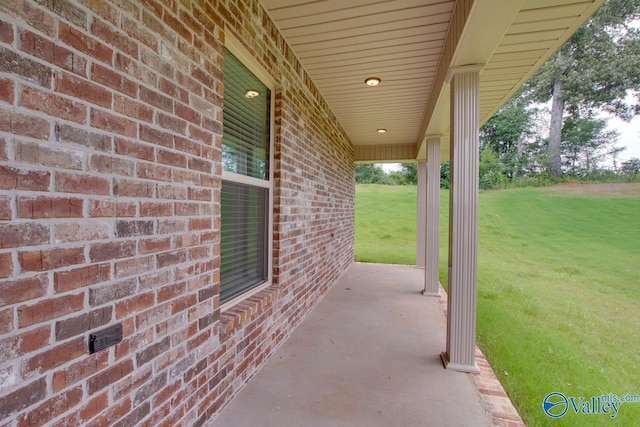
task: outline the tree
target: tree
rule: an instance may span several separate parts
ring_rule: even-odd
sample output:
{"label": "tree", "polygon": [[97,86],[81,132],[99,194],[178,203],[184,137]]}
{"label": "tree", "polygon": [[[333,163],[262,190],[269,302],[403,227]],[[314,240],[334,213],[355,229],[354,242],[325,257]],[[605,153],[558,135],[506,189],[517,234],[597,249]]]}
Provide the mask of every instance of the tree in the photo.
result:
{"label": "tree", "polygon": [[417,163],[414,162],[410,163],[401,163],[402,172],[404,176],[404,180],[406,184],[413,185],[417,185]]}
{"label": "tree", "polygon": [[379,184],[386,183],[386,176],[384,170],[379,165],[373,164],[356,164],[356,171],[355,178],[357,183],[362,184]]}
{"label": "tree", "polygon": [[527,93],[533,101],[544,103],[552,99],[548,142],[549,172],[552,177],[559,178],[562,174],[561,149],[563,119],[566,113],[569,117],[590,116],[598,107],[627,120],[634,114],[640,113],[640,103],[630,107],[624,101],[628,90],[640,90],[640,32],[628,24],[640,16],[640,0],[608,0],[602,8],[565,43],[560,49],[530,80],[526,86]]}
{"label": "tree", "polygon": [[609,155],[611,146],[615,146],[619,134],[615,131],[606,131],[607,124],[605,119],[584,118],[579,117],[568,117],[562,130],[562,142],[561,146],[565,161],[563,163],[571,175],[589,177],[592,172],[597,168],[602,160]]}
{"label": "tree", "polygon": [[621,168],[623,175],[630,177],[628,178],[636,179],[640,173],[640,158],[632,158],[622,163]]}
{"label": "tree", "polygon": [[523,154],[526,138],[530,133],[530,128],[532,117],[532,109],[527,109],[526,100],[520,95],[516,95],[481,127],[480,132],[481,152],[488,150],[492,151],[502,165],[502,172],[509,180],[523,174]]}

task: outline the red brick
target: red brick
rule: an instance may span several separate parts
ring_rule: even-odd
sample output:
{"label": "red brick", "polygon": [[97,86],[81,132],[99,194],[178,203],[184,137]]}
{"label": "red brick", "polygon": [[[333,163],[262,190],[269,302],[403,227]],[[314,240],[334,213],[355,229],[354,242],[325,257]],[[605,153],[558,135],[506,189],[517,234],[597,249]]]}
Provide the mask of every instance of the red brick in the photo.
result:
{"label": "red brick", "polygon": [[15,98],[15,85],[12,80],[4,79],[0,79],[0,100],[8,103],[13,105]]}
{"label": "red brick", "polygon": [[86,13],[72,2],[68,0],[42,0],[41,4],[55,14],[80,27],[87,27],[87,17]]}
{"label": "red brick", "polygon": [[71,27],[64,22],[60,22],[59,27],[59,37],[62,42],[75,49],[90,56],[99,61],[109,64],[113,58],[113,50],[95,39]]}
{"label": "red brick", "polygon": [[158,302],[162,302],[167,301],[180,296],[186,292],[186,283],[182,282],[172,283],[162,287],[157,290],[157,296]]}
{"label": "red brick", "polygon": [[18,427],[30,427],[38,425],[45,425],[54,418],[68,411],[80,403],[82,399],[83,392],[81,387],[76,387],[53,397],[34,409],[29,410],[26,414],[22,414],[18,419]]}
{"label": "red brick", "polygon": [[11,276],[13,272],[13,265],[11,253],[0,253],[0,278],[6,278]]}
{"label": "red brick", "polygon": [[98,306],[126,298],[135,294],[137,287],[136,279],[130,279],[128,280],[116,283],[110,283],[94,288],[90,289],[89,296],[89,304],[92,306]]}
{"label": "red brick", "polygon": [[81,56],[41,36],[27,30],[21,30],[20,35],[20,47],[22,51],[43,60],[79,75],[86,76],[86,70],[87,60]]}
{"label": "red brick", "polygon": [[137,170],[137,177],[143,179],[149,179],[157,181],[171,182],[173,177],[172,169],[169,166],[159,165],[155,163],[145,163],[139,162]]}
{"label": "red brick", "polygon": [[67,271],[56,272],[54,275],[54,289],[56,293],[60,293],[69,291],[83,287],[86,287],[109,280],[111,268],[109,263],[103,263],[105,264],[100,264],[77,268]]}
{"label": "red brick", "polygon": [[51,37],[56,36],[57,24],[56,26],[57,19],[37,4],[32,4],[28,2],[24,2],[20,1],[22,8],[19,13],[26,23]]}
{"label": "red brick", "polygon": [[86,194],[105,195],[110,195],[111,189],[111,183],[109,179],[86,174],[72,173],[66,173],[60,172],[56,174],[56,191],[62,192]]}
{"label": "red brick", "polygon": [[19,334],[11,336],[5,336],[0,339],[0,358],[3,360],[8,360],[25,355],[34,351],[39,350],[47,346],[49,342],[51,334],[51,328],[48,324],[37,328],[22,332]]}
{"label": "red brick", "polygon": [[0,42],[3,42],[9,44],[13,43],[14,39],[14,30],[13,26],[9,23],[8,22],[0,21]]}
{"label": "red brick", "polygon": [[0,235],[2,238],[0,241],[0,249],[21,247],[45,244],[50,242],[50,233],[49,226],[35,222],[15,222],[11,223],[0,223]]}
{"label": "red brick", "polygon": [[62,341],[75,336],[81,335],[80,339],[85,339],[82,335],[92,329],[96,329],[109,323],[112,319],[113,307],[109,306],[99,308],[87,313],[81,314],[75,317],[57,321],[55,324],[55,333],[56,341]]}
{"label": "red brick", "polygon": [[124,202],[112,200],[107,200],[103,201],[97,200],[93,200],[90,209],[90,217],[134,217],[136,214],[136,206],[134,202]]}
{"label": "red brick", "polygon": [[115,28],[98,19],[94,19],[91,28],[93,34],[110,46],[129,55],[134,58],[138,58],[138,46],[136,42],[123,34],[122,32]]}
{"label": "red brick", "polygon": [[155,145],[159,145],[170,148],[173,147],[174,143],[173,135],[169,133],[156,129],[150,127],[145,125],[141,125],[140,130],[140,138],[144,141],[150,142]]}
{"label": "red brick", "polygon": [[192,123],[199,125],[201,122],[201,117],[199,113],[193,109],[181,103],[177,103],[175,109],[176,115]]}
{"label": "red brick", "polygon": [[115,133],[119,135],[130,137],[135,137],[137,134],[137,127],[136,123],[124,117],[117,116],[108,112],[91,108],[91,125],[96,128]]}
{"label": "red brick", "polygon": [[137,94],[137,84],[131,80],[108,68],[94,63],[91,69],[91,79],[96,82],[104,85],[134,98]]}
{"label": "red brick", "polygon": [[116,319],[121,319],[143,311],[151,307],[155,304],[155,298],[153,293],[145,293],[141,294],[135,295],[130,298],[116,303]]}
{"label": "red brick", "polygon": [[168,165],[182,168],[186,168],[187,164],[187,159],[185,155],[176,152],[160,149],[157,153],[157,162]]}
{"label": "red brick", "polygon": [[[139,159],[151,161],[155,161],[155,151],[154,147],[135,141],[125,139],[121,138],[116,138],[116,153],[118,154],[130,156]],[[141,126],[141,132],[143,127],[145,126]]]}
{"label": "red brick", "polygon": [[81,336],[74,339],[58,345],[54,347],[46,347],[47,350],[37,354],[23,362],[23,376],[30,377],[35,374],[44,373],[63,365],[86,354],[87,348],[85,342],[85,337]]}
{"label": "red brick", "polygon": [[19,197],[18,202],[18,217],[23,218],[39,219],[42,218],[79,218],[83,216],[83,200],[78,198],[60,197],[56,197],[52,198],[47,196],[41,196],[39,197]]}
{"label": "red brick", "polygon": [[147,122],[153,122],[153,110],[152,108],[121,95],[116,94],[114,100],[114,111],[128,117]]}
{"label": "red brick", "polygon": [[17,162],[34,164],[39,166],[43,166],[73,170],[81,170],[83,167],[83,161],[84,153],[59,146],[44,143],[19,140],[15,142],[15,158]]}
{"label": "red brick", "polygon": [[112,366],[106,370],[101,372],[87,380],[87,390],[89,395],[93,395],[108,386],[115,383],[130,374],[134,371],[133,361],[131,359],[127,359],[118,363],[117,365]]}
{"label": "red brick", "polygon": [[189,229],[190,231],[199,230],[207,230],[212,228],[212,222],[211,218],[191,218],[189,221]]}
{"label": "red brick", "polygon": [[73,295],[66,295],[62,297],[49,299],[30,305],[23,305],[19,307],[17,311],[18,317],[18,327],[21,328],[27,327],[37,323],[41,323],[47,321],[72,313],[82,310],[84,305],[84,293]]}
{"label": "red brick", "polygon": [[169,97],[162,94],[155,90],[153,90],[143,86],[141,86],[139,95],[141,101],[147,103],[152,106],[171,113],[173,112],[173,100]]}
{"label": "red brick", "polygon": [[38,276],[10,281],[3,281],[0,287],[0,305],[8,305],[37,298],[45,295],[48,282],[47,275],[40,275]]}
{"label": "red brick", "polygon": [[140,202],[140,217],[150,217],[169,216],[173,215],[173,204],[166,202]]}
{"label": "red brick", "polygon": [[50,172],[40,171],[32,171],[0,165],[0,189],[10,190],[14,189],[19,190],[44,191],[48,191],[50,186]]}
{"label": "red brick", "polygon": [[59,248],[55,249],[19,253],[19,261],[21,266],[24,271],[45,271],[78,264],[85,262],[84,252],[84,248],[72,248],[64,249]]}
{"label": "red brick", "polygon": [[136,197],[149,198],[154,196],[154,184],[151,182],[135,180],[115,179],[113,192],[115,196],[124,197]]}
{"label": "red brick", "polygon": [[192,39],[192,35],[188,28],[176,17],[168,13],[164,13],[163,17],[163,21],[180,36],[190,43]]}
{"label": "red brick", "polygon": [[80,419],[83,421],[87,421],[91,419],[107,408],[109,404],[109,396],[108,391],[91,398],[88,402],[87,401],[79,411]]}
{"label": "red brick", "polygon": [[8,153],[8,143],[5,137],[0,136],[0,160],[6,161],[9,160]]}
{"label": "red brick", "polygon": [[131,241],[112,241],[114,242],[99,243],[93,244],[90,249],[90,257],[93,262],[105,261],[110,260],[134,256],[136,248],[135,242]]}
{"label": "red brick", "polygon": [[162,253],[157,255],[157,267],[161,268],[177,264],[182,263],[186,261],[186,253],[183,249],[178,251],[174,251]]}
{"label": "red brick", "polygon": [[16,52],[9,49],[3,46],[0,46],[0,72],[4,72],[18,75],[43,87],[49,88],[51,85],[52,70],[47,66],[25,57]]}
{"label": "red brick", "polygon": [[10,332],[14,329],[14,310],[12,306],[8,308],[2,309],[0,311],[0,334],[6,334]]}
{"label": "red brick", "polygon": [[172,98],[180,101],[184,103],[189,103],[189,96],[188,91],[174,83],[166,79],[161,77],[160,79],[159,88],[161,92]]}
{"label": "red brick", "polygon": [[17,135],[21,135],[44,140],[48,140],[51,130],[51,126],[50,122],[42,118],[32,116],[12,111],[0,109],[0,131],[5,131]]}
{"label": "red brick", "polygon": [[133,60],[129,57],[118,52],[116,54],[115,67],[118,71],[131,77],[135,80],[147,85],[154,87],[157,85],[158,76],[154,69],[145,66],[141,63]]}
{"label": "red brick", "polygon": [[[191,125],[188,127],[189,133],[189,137],[191,138],[187,141],[198,141],[203,143],[207,145],[211,145],[213,139],[212,132],[203,130],[201,128]],[[195,152],[194,155],[198,155],[201,153]]]}
{"label": "red brick", "polygon": [[55,131],[57,141],[73,143],[91,148],[100,151],[112,151],[113,148],[112,137],[109,135],[90,132],[84,129],[77,128],[71,125],[61,124],[57,124]]}
{"label": "red brick", "polygon": [[37,380],[24,386],[19,389],[4,396],[0,401],[0,419],[4,419],[11,415],[20,411],[44,399],[47,392],[46,380],[43,377]]}
{"label": "red brick", "polygon": [[108,367],[109,365],[109,352],[98,352],[83,358],[79,361],[68,366],[54,373],[53,378],[53,390],[56,392],[75,384],[92,375]]}
{"label": "red brick", "polygon": [[89,160],[89,171],[93,171],[105,174],[109,174],[129,176],[134,175],[135,169],[135,164],[133,160],[125,159],[108,155],[92,154]]}
{"label": "red brick", "polygon": [[158,113],[158,123],[162,128],[176,132],[183,135],[186,135],[187,122],[181,119],[174,116],[161,113]]}
{"label": "red brick", "polygon": [[55,74],[54,85],[56,91],[88,102],[103,107],[110,108],[112,104],[112,100],[113,96],[111,92],[96,84],[64,72],[59,72]]}
{"label": "red brick", "polygon": [[169,350],[170,346],[170,337],[168,336],[159,341],[147,347],[143,350],[137,353],[136,356],[137,366],[139,367],[144,364],[149,362],[163,353]]}
{"label": "red brick", "polygon": [[81,124],[85,123],[87,118],[87,108],[84,104],[49,93],[44,92],[39,89],[23,86],[21,96],[20,105],[31,110],[40,111],[52,116],[75,122]]}
{"label": "red brick", "polygon": [[159,238],[143,239],[138,242],[138,253],[143,254],[161,252],[171,249],[171,238],[167,237],[163,238]]}

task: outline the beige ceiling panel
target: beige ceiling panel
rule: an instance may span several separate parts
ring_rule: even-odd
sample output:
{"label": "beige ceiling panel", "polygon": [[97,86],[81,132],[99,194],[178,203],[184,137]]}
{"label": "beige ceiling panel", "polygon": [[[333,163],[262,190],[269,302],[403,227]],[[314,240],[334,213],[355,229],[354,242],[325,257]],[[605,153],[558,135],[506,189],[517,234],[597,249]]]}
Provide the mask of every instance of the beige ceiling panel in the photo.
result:
{"label": "beige ceiling panel", "polygon": [[505,53],[524,52],[531,50],[541,50],[548,51],[550,47],[554,45],[555,40],[547,40],[545,41],[534,42],[528,43],[516,44],[502,45],[495,50],[497,54]]}
{"label": "beige ceiling panel", "polygon": [[[260,0],[343,127],[356,148],[360,147],[358,160],[368,161],[371,155],[379,161],[425,155],[422,142],[425,131],[443,134],[441,149],[444,161],[448,157],[449,89],[445,77],[452,65],[485,64],[480,76],[480,119],[485,122],[567,38],[604,0],[375,0]],[[372,88],[364,85],[364,78],[374,76],[382,78],[382,85]],[[377,128],[387,128],[386,134],[376,133]]]}
{"label": "beige ceiling panel", "polygon": [[559,3],[567,5],[578,4],[586,4],[589,8],[593,3],[592,1],[578,0],[526,0],[521,10],[537,9],[546,8],[557,7]]}
{"label": "beige ceiling panel", "polygon": [[354,50],[349,49],[344,52],[330,55],[309,56],[305,58],[305,65],[310,68],[317,64],[321,64],[328,61],[342,63],[347,61],[356,62],[362,59],[366,59],[376,57],[392,58],[392,55],[402,55],[406,53],[411,53],[411,56],[418,55],[422,56],[429,55],[439,58],[439,56],[442,44],[442,40],[429,41],[414,43],[407,43],[377,48],[371,48],[363,46],[362,48]]}
{"label": "beige ceiling panel", "polygon": [[[327,4],[316,4],[316,11],[312,13],[313,3],[308,5],[309,11],[303,10],[298,13],[290,13],[288,18],[277,17],[279,24],[283,30],[289,31],[305,27],[321,27],[327,24],[348,22],[355,26],[375,25],[385,21],[384,17],[388,16],[388,20],[398,20],[413,16],[426,16],[450,12],[452,6],[448,3],[425,4],[425,1],[415,0],[396,0],[394,1],[374,2],[354,7],[345,7],[345,2],[341,2],[343,6],[333,10],[327,10]],[[319,11],[321,7],[325,12]],[[312,32],[316,31],[312,28]]]}
{"label": "beige ceiling panel", "polygon": [[506,34],[501,43],[502,45],[521,44],[538,42],[543,41],[555,41],[562,37],[566,29],[556,29],[547,31],[539,32],[534,32],[511,34]]}
{"label": "beige ceiling panel", "polygon": [[574,22],[579,17],[594,3],[590,1],[584,2],[580,2],[573,4],[565,4],[563,0],[561,5],[557,5],[558,2],[551,6],[543,7],[539,7],[536,1],[529,2],[533,8],[528,10],[526,9],[526,5],[514,21],[514,24],[537,22],[542,22],[547,21],[551,15],[556,19],[561,18],[573,18]]}
{"label": "beige ceiling panel", "polygon": [[404,27],[398,29],[379,32],[379,31],[355,36],[340,38],[335,38],[335,33],[326,35],[321,40],[319,35],[317,41],[313,41],[305,43],[298,43],[296,50],[303,57],[305,52],[326,49],[338,48],[346,46],[365,45],[376,45],[381,42],[392,43],[403,43],[401,39],[409,37],[421,37],[422,40],[431,40],[445,37],[449,22],[444,19],[444,13],[442,22],[435,23],[428,25],[424,25]]}
{"label": "beige ceiling panel", "polygon": [[448,14],[440,14],[432,16],[413,16],[396,22],[386,21],[370,25],[353,27],[343,23],[335,23],[333,30],[327,32],[319,31],[307,32],[295,30],[286,36],[287,40],[293,45],[317,42],[323,40],[341,40],[345,38],[371,34],[378,34],[400,28],[407,28],[417,26],[421,26],[428,27],[434,24],[439,24],[448,19]]}
{"label": "beige ceiling panel", "polygon": [[556,30],[558,29],[567,30],[576,19],[569,17],[554,19],[550,19],[543,21],[537,21],[515,24],[510,27],[508,34],[514,34],[535,32]]}

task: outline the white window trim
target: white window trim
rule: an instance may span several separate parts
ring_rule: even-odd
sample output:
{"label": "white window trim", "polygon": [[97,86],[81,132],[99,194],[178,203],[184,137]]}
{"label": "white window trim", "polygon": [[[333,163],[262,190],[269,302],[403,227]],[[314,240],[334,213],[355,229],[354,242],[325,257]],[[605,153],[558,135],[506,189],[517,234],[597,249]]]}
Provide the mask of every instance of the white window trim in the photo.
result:
{"label": "white window trim", "polygon": [[269,88],[271,95],[270,103],[269,166],[269,180],[264,180],[226,171],[222,171],[222,180],[269,189],[268,204],[269,202],[268,223],[267,266],[267,277],[266,281],[220,305],[221,313],[265,289],[273,284],[273,214],[274,172],[275,160],[274,156],[275,124],[275,93],[276,83],[272,76],[268,73],[244,47],[240,41],[234,37],[227,31],[225,35],[225,47],[263,83]]}

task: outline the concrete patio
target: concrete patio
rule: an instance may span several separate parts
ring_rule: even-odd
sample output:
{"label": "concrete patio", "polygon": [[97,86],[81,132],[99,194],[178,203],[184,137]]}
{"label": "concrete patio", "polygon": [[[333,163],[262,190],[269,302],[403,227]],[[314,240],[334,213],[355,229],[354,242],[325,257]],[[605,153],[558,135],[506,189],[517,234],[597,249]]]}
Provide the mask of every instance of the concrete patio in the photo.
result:
{"label": "concrete patio", "polygon": [[[341,426],[467,426],[520,425],[520,421],[494,376],[482,385],[477,384],[489,367],[481,358],[478,362],[484,374],[476,375],[444,370],[439,354],[445,349],[445,318],[439,298],[421,296],[424,271],[413,267],[355,263],[304,321],[214,422],[214,427],[261,426]],[[496,413],[503,413],[502,420],[496,420]]]}

